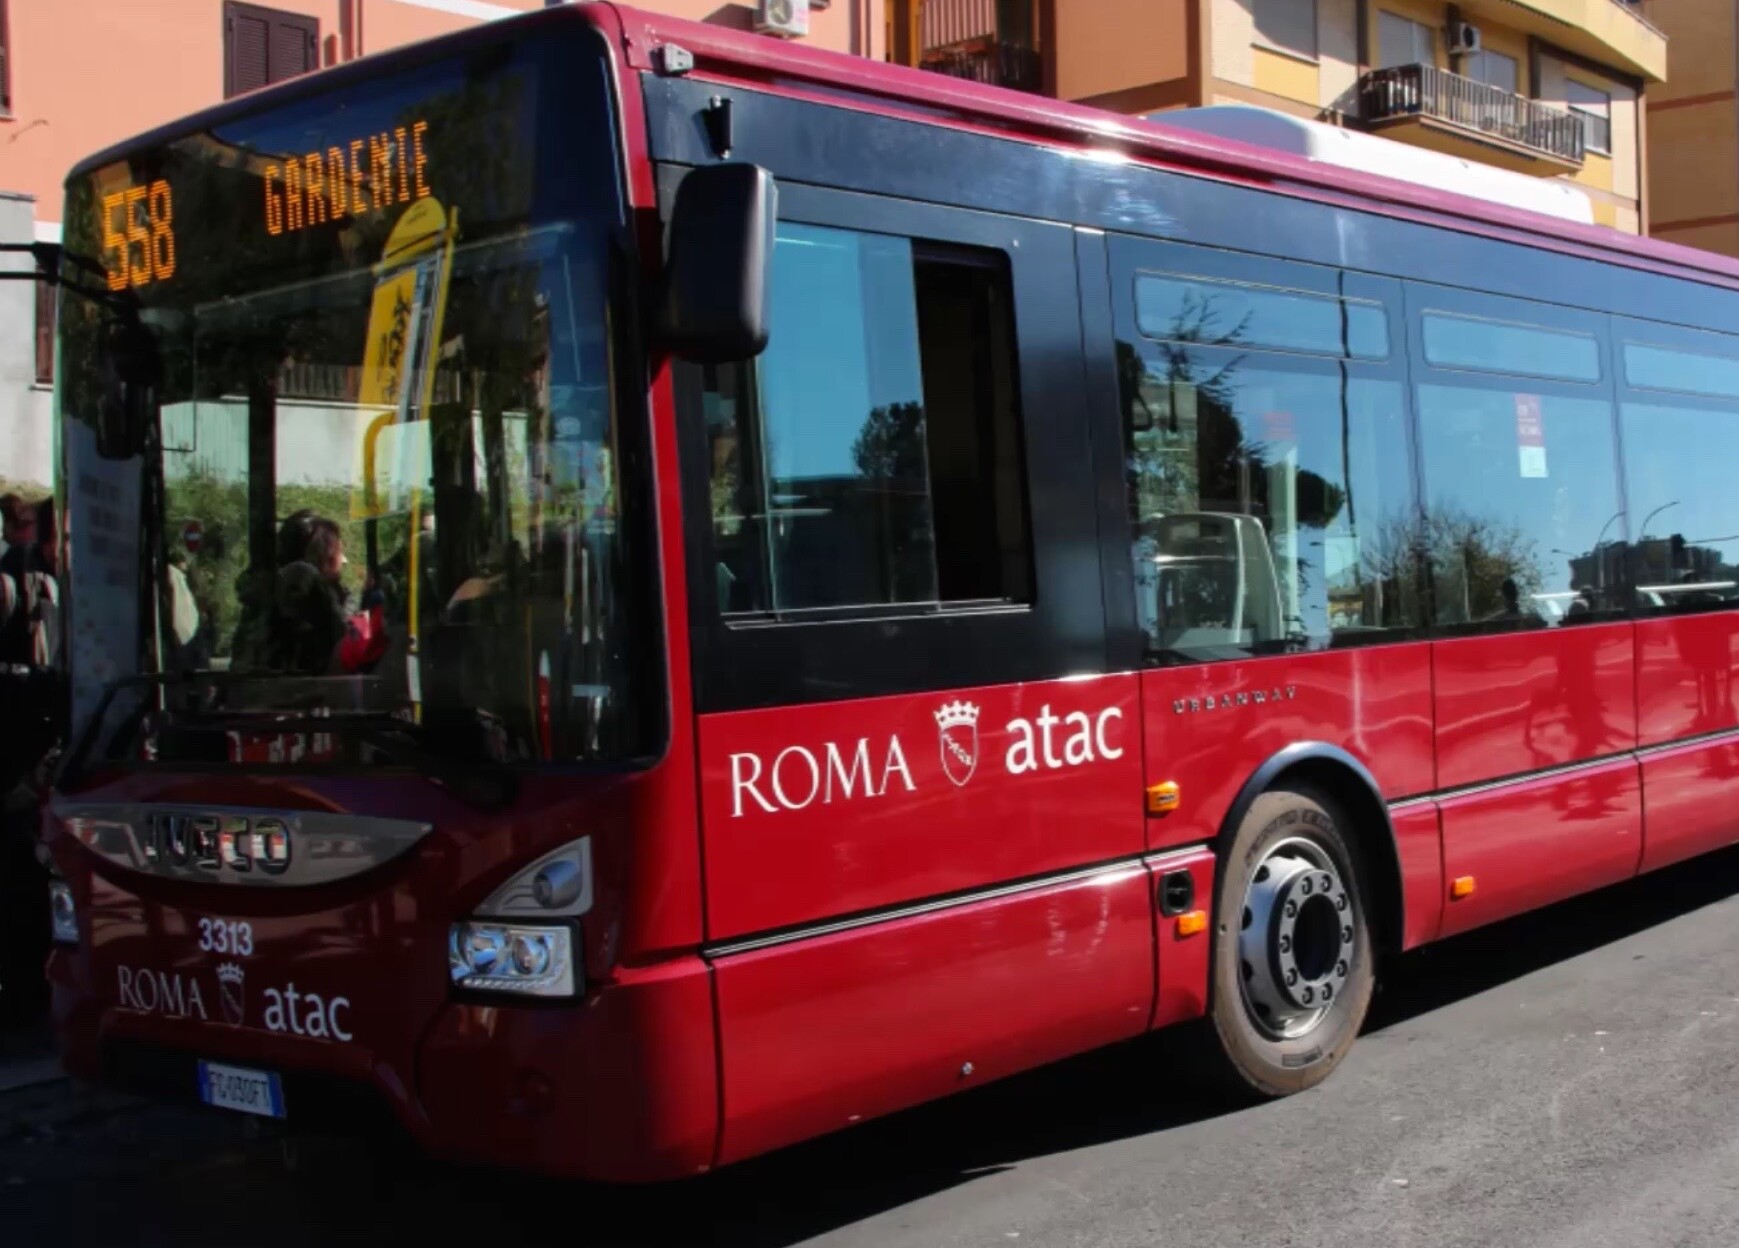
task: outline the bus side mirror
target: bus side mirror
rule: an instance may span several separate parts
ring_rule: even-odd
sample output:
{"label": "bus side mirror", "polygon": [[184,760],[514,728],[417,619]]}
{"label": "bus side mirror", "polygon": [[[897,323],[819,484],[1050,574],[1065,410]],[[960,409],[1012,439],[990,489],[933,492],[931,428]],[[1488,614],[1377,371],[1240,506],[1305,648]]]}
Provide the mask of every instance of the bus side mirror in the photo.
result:
{"label": "bus side mirror", "polygon": [[725,363],[758,357],[768,342],[768,290],[776,217],[777,189],[771,174],[757,165],[730,163],[695,168],[684,176],[675,193],[667,235],[659,337],[677,357],[697,363]]}

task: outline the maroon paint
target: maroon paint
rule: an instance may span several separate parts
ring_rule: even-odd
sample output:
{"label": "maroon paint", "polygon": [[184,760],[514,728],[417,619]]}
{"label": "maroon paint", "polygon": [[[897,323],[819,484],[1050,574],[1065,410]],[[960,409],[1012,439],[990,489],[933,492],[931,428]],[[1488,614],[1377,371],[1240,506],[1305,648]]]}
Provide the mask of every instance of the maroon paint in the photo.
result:
{"label": "maroon paint", "polygon": [[1315,741],[1346,750],[1370,770],[1383,796],[1392,799],[1432,790],[1429,650],[1419,645],[1395,645],[1150,670],[1141,673],[1147,782],[1177,781],[1183,793],[1181,810],[1148,824],[1154,848],[1213,840],[1239,791],[1263,764],[1291,744]]}
{"label": "maroon paint", "polygon": [[727,1117],[720,1161],[728,1162],[1144,1031],[1154,1002],[1153,914],[1148,870],[1134,862],[1093,877],[721,959],[716,963]]}
{"label": "maroon paint", "polygon": [[[1212,943],[1208,931],[1186,936],[1178,933],[1176,918],[1159,914],[1157,896],[1154,902],[1158,957],[1158,989],[1151,1023],[1155,1028],[1203,1016],[1208,1006],[1208,979]],[[1215,917],[1211,912],[1215,883],[1215,858],[1211,849],[1205,847],[1148,860],[1155,888],[1165,873],[1187,869],[1192,876],[1196,908],[1207,911],[1210,925]]]}
{"label": "maroon paint", "polygon": [[1652,870],[1739,841],[1739,815],[1735,814],[1734,785],[1739,779],[1739,740],[1729,736],[1718,740],[1689,743],[1643,757],[1642,778],[1646,831],[1642,870]]}
{"label": "maroon paint", "polygon": [[1475,876],[1477,888],[1471,896],[1446,904],[1441,934],[1447,936],[1630,877],[1636,871],[1641,852],[1641,789],[1637,761],[1627,755],[1609,763],[1458,796],[1441,802],[1445,876],[1451,881],[1462,876]]}
{"label": "maroon paint", "polygon": [[1644,620],[1636,625],[1638,702],[1637,717],[1639,744],[1646,747],[1739,727],[1739,711],[1734,708],[1733,684],[1739,613],[1724,611]]}
{"label": "maroon paint", "polygon": [[[1127,674],[702,716],[699,725],[709,938],[715,941],[1139,854],[1144,844],[1137,678]],[[978,709],[976,755],[970,776],[960,783],[948,777],[936,712],[954,703]],[[1036,769],[1011,775],[1007,761],[1021,734],[1010,727],[1020,720],[1033,725],[1047,709],[1053,718],[1087,717],[1052,726],[1052,767],[1045,761],[1042,741],[1035,746]],[[1065,742],[1078,742],[1082,723],[1088,724],[1093,760],[1068,765]]]}
{"label": "maroon paint", "polygon": [[1635,747],[1635,675],[1632,624],[1619,624],[1541,629],[1434,643],[1438,788],[1446,789],[1619,753]]}

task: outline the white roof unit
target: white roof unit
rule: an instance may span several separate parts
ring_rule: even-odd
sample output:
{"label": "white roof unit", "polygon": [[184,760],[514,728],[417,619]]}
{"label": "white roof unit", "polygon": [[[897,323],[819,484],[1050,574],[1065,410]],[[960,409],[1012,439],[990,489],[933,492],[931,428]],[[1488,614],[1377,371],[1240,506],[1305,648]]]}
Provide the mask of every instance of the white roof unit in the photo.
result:
{"label": "white roof unit", "polygon": [[1535,177],[1436,152],[1378,136],[1294,117],[1269,109],[1244,105],[1215,105],[1148,114],[1146,119],[1163,126],[1213,135],[1330,164],[1477,198],[1584,224],[1595,223],[1589,197],[1565,181]]}

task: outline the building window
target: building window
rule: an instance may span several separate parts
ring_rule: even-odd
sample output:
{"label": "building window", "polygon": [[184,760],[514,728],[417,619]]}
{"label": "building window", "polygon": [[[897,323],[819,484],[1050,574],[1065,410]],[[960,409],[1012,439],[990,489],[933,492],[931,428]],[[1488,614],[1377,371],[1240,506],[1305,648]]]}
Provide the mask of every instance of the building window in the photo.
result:
{"label": "building window", "polygon": [[1566,99],[1571,111],[1584,122],[1587,149],[1608,155],[1611,150],[1611,97],[1605,92],[1573,79],[1566,79]]}
{"label": "building window", "polygon": [[1257,44],[1315,60],[1318,54],[1316,0],[1254,0],[1253,13]]}
{"label": "building window", "polygon": [[314,17],[227,0],[224,7],[224,89],[226,99],[318,68],[319,21]]}
{"label": "building window", "polygon": [[1465,77],[1512,94],[1519,94],[1519,63],[1516,58],[1488,50],[1482,50],[1465,58],[1461,72]]}
{"label": "building window", "polygon": [[0,116],[10,116],[12,109],[10,86],[9,28],[7,6],[6,0],[0,0]]}
{"label": "building window", "polygon": [[1434,32],[1428,25],[1382,10],[1379,16],[1379,40],[1377,68],[1389,68],[1412,64],[1435,65]]}
{"label": "building window", "polygon": [[52,385],[54,378],[54,353],[55,335],[56,287],[47,280],[38,280],[35,284],[35,379],[38,384]]}

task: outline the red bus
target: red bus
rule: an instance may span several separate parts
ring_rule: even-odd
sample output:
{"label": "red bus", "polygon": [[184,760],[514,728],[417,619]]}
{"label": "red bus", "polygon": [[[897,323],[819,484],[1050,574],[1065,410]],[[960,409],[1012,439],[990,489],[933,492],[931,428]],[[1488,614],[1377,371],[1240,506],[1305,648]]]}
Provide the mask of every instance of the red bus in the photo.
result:
{"label": "red bus", "polygon": [[238,100],[86,160],[68,179],[59,378],[73,729],[44,825],[54,867],[53,1005],[71,1072],[316,1128],[380,1117],[434,1153],[619,1181],[690,1175],[1148,1030],[1189,1022],[1236,1087],[1281,1096],[1325,1079],[1355,1039],[1386,957],[1739,839],[1734,640],[1739,628],[1739,265],[1518,209],[1063,104],[599,4],[557,8],[310,76]]}

